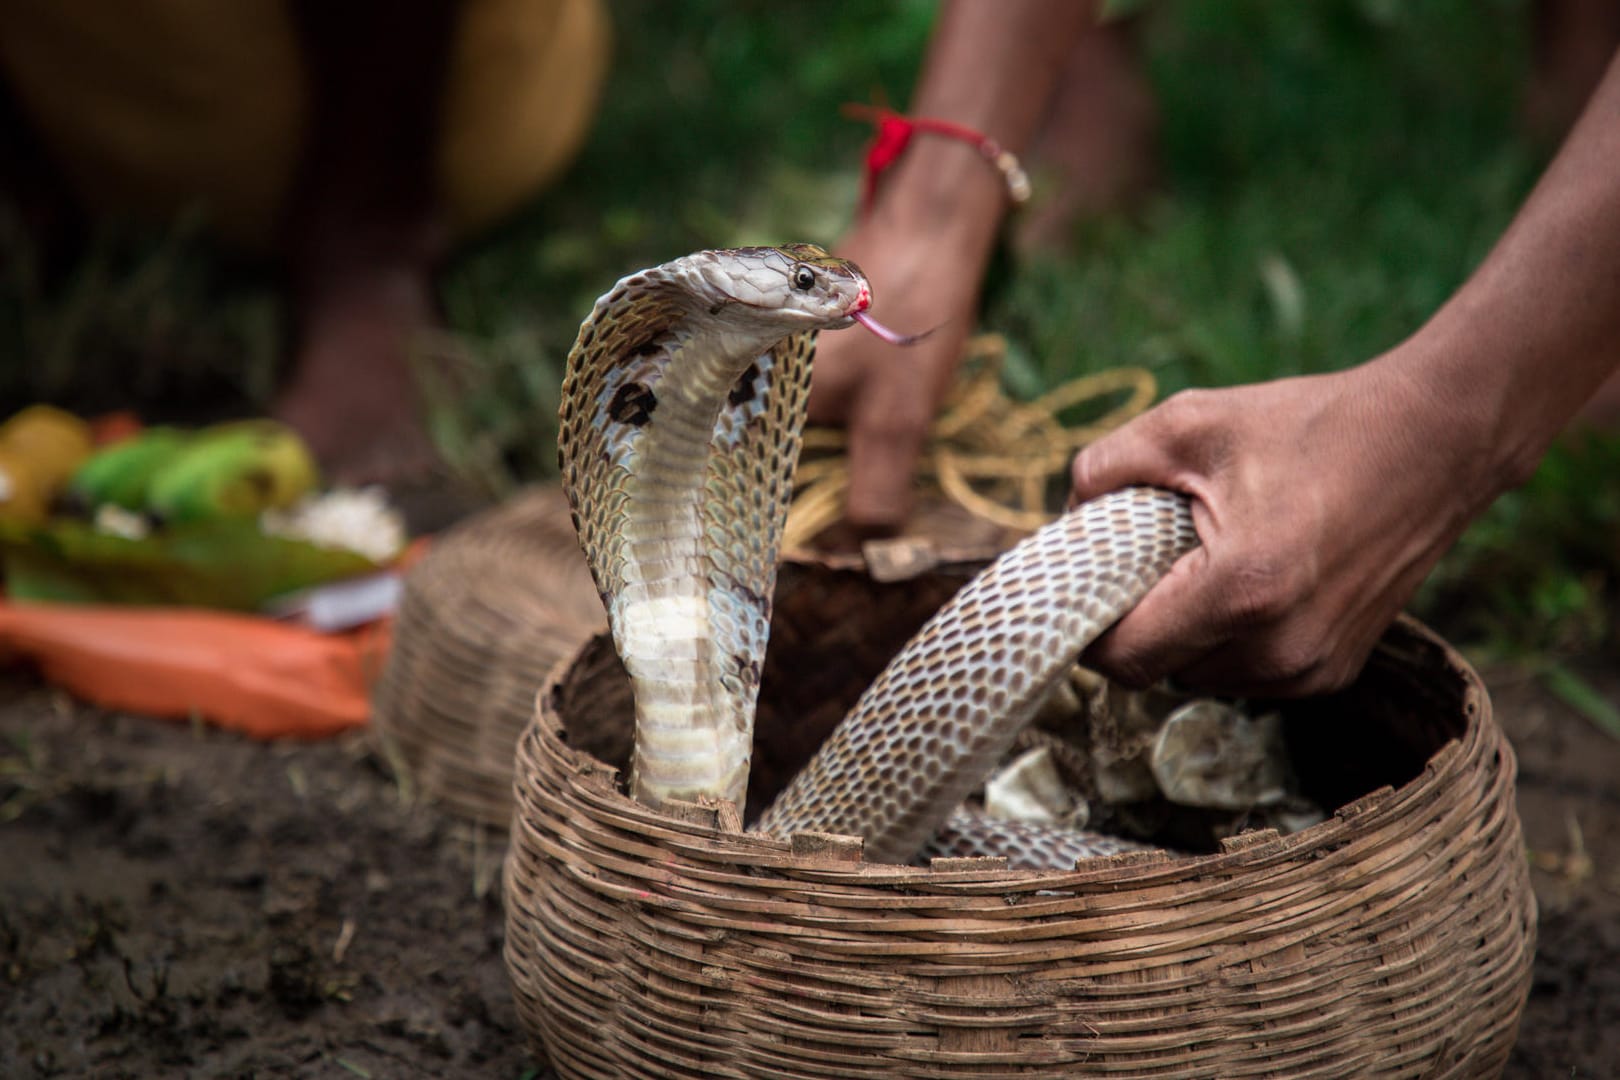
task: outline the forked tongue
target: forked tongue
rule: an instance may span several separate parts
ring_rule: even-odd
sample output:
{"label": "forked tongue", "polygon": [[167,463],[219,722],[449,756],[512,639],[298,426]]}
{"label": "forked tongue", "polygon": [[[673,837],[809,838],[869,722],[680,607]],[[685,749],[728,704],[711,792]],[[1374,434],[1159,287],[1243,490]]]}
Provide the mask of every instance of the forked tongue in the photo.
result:
{"label": "forked tongue", "polygon": [[853,319],[880,339],[897,346],[908,346],[916,344],[930,336],[939,327],[934,327],[916,334],[903,334],[887,327],[862,310],[851,315]]}

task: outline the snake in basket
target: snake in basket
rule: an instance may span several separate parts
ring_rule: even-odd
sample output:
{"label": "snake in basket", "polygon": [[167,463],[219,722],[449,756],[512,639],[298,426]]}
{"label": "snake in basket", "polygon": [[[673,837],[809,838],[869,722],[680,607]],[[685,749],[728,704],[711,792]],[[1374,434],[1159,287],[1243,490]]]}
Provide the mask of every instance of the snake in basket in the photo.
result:
{"label": "snake in basket", "polygon": [[[667,799],[723,798],[743,807],[780,541],[805,422],[816,333],[857,323],[895,343],[910,342],[870,318],[871,287],[857,266],[809,244],[698,252],[625,277],[596,302],[569,355],[560,406],[559,469],[587,562],[605,605],[614,643],[631,679],[636,710],[630,794],[655,809]],[[1078,506],[1004,553],[930,620],[876,679],[814,758],[753,826],[770,836],[812,831],[862,836],[871,859],[905,863],[927,852],[1008,854],[1014,864],[1056,866],[1133,846],[1114,838],[991,819],[960,804],[1003,756],[1045,695],[1088,644],[1131,607],[1198,539],[1183,495],[1133,487]]]}

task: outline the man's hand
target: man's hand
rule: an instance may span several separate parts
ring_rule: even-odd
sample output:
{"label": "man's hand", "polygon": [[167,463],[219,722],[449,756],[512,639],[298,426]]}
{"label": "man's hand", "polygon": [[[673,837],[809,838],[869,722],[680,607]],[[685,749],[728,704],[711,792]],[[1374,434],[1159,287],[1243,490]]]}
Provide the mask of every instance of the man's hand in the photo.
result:
{"label": "man's hand", "polygon": [[[980,285],[1008,199],[1006,180],[977,148],[952,138],[926,134],[916,136],[883,180],[869,213],[835,250],[860,264],[873,284],[874,315],[899,332],[935,331],[926,341],[901,350],[852,331],[820,336],[810,409],[814,422],[847,425],[852,478],[844,517],[857,533],[892,532],[902,525],[910,508],[913,471],[934,415],[959,365],[963,343],[974,327]],[[1014,154],[1024,153],[1074,45],[1095,21],[1089,6],[1068,0],[1022,0],[992,4],[955,0],[943,6],[909,110],[915,116],[946,120],[986,135]]]}
{"label": "man's hand", "polygon": [[810,403],[810,420],[847,428],[851,479],[844,520],[859,533],[888,533],[900,528],[911,508],[913,473],[936,412],[954,378],[975,313],[980,268],[975,261],[936,253],[932,245],[915,241],[883,244],[859,229],[839,248],[839,254],[854,260],[868,273],[876,300],[874,315],[903,334],[934,330],[923,342],[903,347],[888,344],[858,328],[819,336]]}
{"label": "man's hand", "polygon": [[1355,678],[1375,642],[1451,543],[1497,491],[1487,454],[1476,450],[1477,423],[1457,414],[1386,358],[1342,373],[1178,395],[1083,451],[1073,464],[1074,496],[1080,501],[1135,483],[1182,491],[1194,499],[1194,518],[1202,543],[1086,654],[1086,661],[1129,684],[1143,686],[1168,675],[1208,690],[1293,697],[1337,689]]}
{"label": "man's hand", "polygon": [[1213,689],[1302,695],[1341,686],[1355,676],[1378,636],[1468,522],[1502,491],[1528,478],[1554,436],[1620,363],[1620,115],[1620,62],[1617,57],[1567,142],[1503,237],[1467,283],[1412,338],[1378,359],[1343,373],[1178,396],[1085,450],[1074,464],[1075,495],[1082,500],[1128,484],[1155,484],[1190,494],[1202,544],[1087,654],[1100,668],[1139,685],[1169,674]]}

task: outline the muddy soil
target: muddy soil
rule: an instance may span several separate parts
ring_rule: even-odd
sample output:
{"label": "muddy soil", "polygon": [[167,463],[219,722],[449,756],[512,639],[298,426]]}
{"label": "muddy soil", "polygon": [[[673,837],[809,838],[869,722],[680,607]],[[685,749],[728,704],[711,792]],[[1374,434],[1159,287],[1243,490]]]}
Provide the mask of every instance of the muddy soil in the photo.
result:
{"label": "muddy soil", "polygon": [[525,1052],[502,966],[498,865],[504,839],[407,799],[356,736],[331,742],[263,744],[215,730],[114,715],[76,705],[59,693],[14,679],[1,687],[0,726],[0,1077],[537,1077],[549,1075]]}
{"label": "muddy soil", "polygon": [[[550,1075],[524,1048],[500,961],[499,838],[410,799],[355,738],[315,744],[262,744],[217,731],[99,712],[15,672],[0,674],[0,1077],[460,1077],[540,1080]],[[1620,744],[1545,694],[1535,683],[1503,674],[1490,679],[1498,712],[1519,750],[1520,801],[1541,915],[1534,983],[1509,1078],[1620,1077]],[[1589,674],[1611,700],[1620,700],[1620,675]]]}

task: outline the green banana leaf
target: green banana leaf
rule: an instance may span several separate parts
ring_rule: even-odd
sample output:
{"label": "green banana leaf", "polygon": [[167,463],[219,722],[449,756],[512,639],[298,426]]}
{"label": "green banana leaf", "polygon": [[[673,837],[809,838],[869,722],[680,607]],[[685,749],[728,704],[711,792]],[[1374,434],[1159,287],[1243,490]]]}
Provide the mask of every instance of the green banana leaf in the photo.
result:
{"label": "green banana leaf", "polygon": [[197,606],[242,611],[258,611],[275,597],[304,588],[379,570],[376,563],[354,552],[317,546],[308,542],[266,535],[251,521],[216,521],[172,527],[137,540],[101,532],[79,519],[60,519],[43,526],[0,521],[0,563],[4,569],[6,595],[15,600],[116,604]]}

